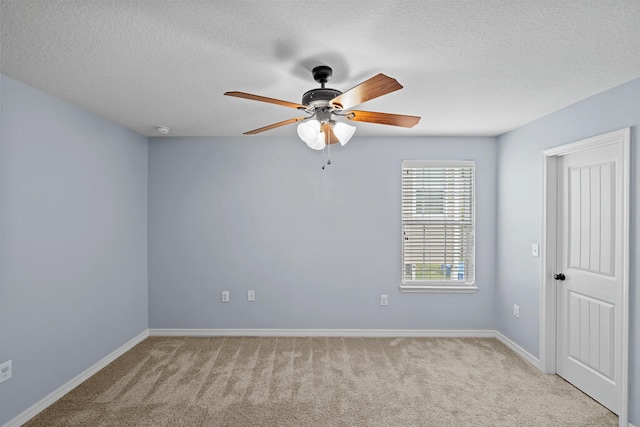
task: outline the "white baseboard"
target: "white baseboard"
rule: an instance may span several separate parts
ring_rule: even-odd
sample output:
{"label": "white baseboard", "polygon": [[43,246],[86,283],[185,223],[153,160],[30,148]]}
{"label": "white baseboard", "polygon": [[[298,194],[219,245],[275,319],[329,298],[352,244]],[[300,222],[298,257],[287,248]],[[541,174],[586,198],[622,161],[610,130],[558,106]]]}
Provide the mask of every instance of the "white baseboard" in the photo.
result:
{"label": "white baseboard", "polygon": [[496,337],[496,331],[490,330],[429,330],[407,329],[149,329],[149,336],[242,336],[265,337]]}
{"label": "white baseboard", "polygon": [[494,337],[496,338],[508,347],[517,354],[523,359],[531,364],[539,370],[541,370],[541,367],[539,359],[535,357],[528,352],[520,346],[508,338],[498,331],[494,331]]}
{"label": "white baseboard", "polygon": [[145,330],[81,373],[33,405],[25,411],[4,425],[3,427],[18,427],[24,424],[51,405],[57,401],[66,394],[109,364],[149,336],[149,331]]}

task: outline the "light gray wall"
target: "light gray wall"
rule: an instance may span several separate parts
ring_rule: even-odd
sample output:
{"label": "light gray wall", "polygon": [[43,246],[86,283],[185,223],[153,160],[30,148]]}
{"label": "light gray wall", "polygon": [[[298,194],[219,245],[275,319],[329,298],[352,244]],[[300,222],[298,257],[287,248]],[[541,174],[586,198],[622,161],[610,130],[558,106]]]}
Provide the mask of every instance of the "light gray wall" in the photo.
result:
{"label": "light gray wall", "polygon": [[0,385],[0,425],[13,418],[147,328],[147,139],[51,96],[1,75],[2,112],[1,217],[2,247],[0,287],[1,305],[0,360],[13,359],[13,378]]}
{"label": "light gray wall", "polygon": [[[150,138],[149,146],[149,322],[151,328],[341,328],[485,329],[494,327],[497,151],[495,138],[368,138],[355,135],[346,147],[332,148],[332,165],[321,171],[321,153],[311,150],[295,137]],[[477,294],[400,294],[401,234],[400,197],[402,159],[474,159],[477,170]],[[223,304],[219,301],[222,289],[231,291],[231,302]],[[246,291],[256,290],[256,303],[247,302]],[[380,307],[380,294],[389,294],[389,306]]]}
{"label": "light gray wall", "polygon": [[[536,356],[538,352],[540,258],[530,257],[530,243],[540,241],[541,150],[626,126],[632,126],[631,301],[631,421],[640,426],[640,294],[637,290],[640,235],[637,217],[640,208],[638,128],[640,121],[640,79],[603,93],[502,136],[498,144],[491,138],[361,138],[356,135],[347,148],[333,150],[333,166],[320,171],[321,157],[294,138],[161,138],[148,140],[11,79],[1,75],[0,233],[2,246],[0,262],[0,360],[14,359],[14,379],[0,385],[0,424],[6,422],[146,328],[163,328],[359,328],[498,329]],[[402,159],[460,159],[477,160],[477,282],[481,289],[476,295],[402,294],[398,291],[400,268],[400,163]],[[147,190],[149,199],[149,304],[147,308]],[[219,303],[220,290],[231,290],[231,303]],[[512,303],[521,305],[521,320],[511,317]],[[257,302],[246,302],[246,289],[256,289]],[[389,294],[390,306],[379,307],[379,294]]]}
{"label": "light gray wall", "polygon": [[[630,306],[631,318],[630,355],[631,373],[631,421],[636,425],[640,425],[640,315],[640,295],[638,291],[640,256],[640,228],[638,224],[638,214],[640,210],[640,190],[638,168],[640,161],[638,130],[640,123],[640,78],[589,98],[499,137],[498,274],[497,303],[496,311],[498,329],[529,352],[537,356],[539,352],[539,298],[541,275],[541,258],[533,258],[530,254],[531,243],[541,241],[542,150],[579,140],[625,127],[632,127],[631,138],[632,165],[631,170]],[[516,319],[511,315],[513,303],[520,304],[520,319]]]}

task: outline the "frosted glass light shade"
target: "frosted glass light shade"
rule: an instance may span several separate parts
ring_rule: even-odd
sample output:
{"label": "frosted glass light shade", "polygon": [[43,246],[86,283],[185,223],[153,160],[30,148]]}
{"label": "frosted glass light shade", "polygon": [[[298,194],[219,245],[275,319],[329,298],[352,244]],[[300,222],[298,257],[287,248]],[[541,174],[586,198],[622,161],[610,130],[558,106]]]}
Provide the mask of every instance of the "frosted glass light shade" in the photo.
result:
{"label": "frosted glass light shade", "polygon": [[325,139],[324,134],[320,130],[320,123],[316,120],[307,120],[300,123],[297,128],[297,132],[299,137],[311,148],[315,150],[322,150],[325,146]]}
{"label": "frosted glass light shade", "polygon": [[349,125],[343,122],[336,122],[333,128],[334,133],[338,139],[341,145],[344,146],[351,138],[356,130],[356,126]]}
{"label": "frosted glass light shade", "polygon": [[316,140],[319,132],[320,132],[320,123],[316,120],[305,120],[298,125],[297,130],[298,136],[306,143],[312,142]]}
{"label": "frosted glass light shade", "polygon": [[326,144],[325,141],[325,134],[322,132],[320,132],[317,137],[315,141],[307,142],[307,145],[311,148],[315,150],[322,150],[324,149]]}

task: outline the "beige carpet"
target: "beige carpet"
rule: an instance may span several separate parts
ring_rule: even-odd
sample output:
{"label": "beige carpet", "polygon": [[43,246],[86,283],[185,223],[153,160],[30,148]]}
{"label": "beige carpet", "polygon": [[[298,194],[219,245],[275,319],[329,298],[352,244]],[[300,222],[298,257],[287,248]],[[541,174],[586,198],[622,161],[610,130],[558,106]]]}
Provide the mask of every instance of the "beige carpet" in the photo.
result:
{"label": "beige carpet", "polygon": [[615,415],[558,377],[542,374],[495,339],[455,338],[223,338],[154,337],[145,340],[30,421],[27,426],[477,426],[616,426],[618,421]]}

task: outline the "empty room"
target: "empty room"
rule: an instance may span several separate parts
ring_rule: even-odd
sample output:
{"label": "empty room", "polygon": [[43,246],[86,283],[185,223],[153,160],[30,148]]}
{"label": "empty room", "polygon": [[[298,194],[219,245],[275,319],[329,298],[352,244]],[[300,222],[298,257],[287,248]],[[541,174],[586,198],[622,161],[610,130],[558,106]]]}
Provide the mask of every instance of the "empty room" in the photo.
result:
{"label": "empty room", "polygon": [[636,0],[456,0],[390,1],[0,0],[0,426],[640,426],[640,224],[640,3]]}

